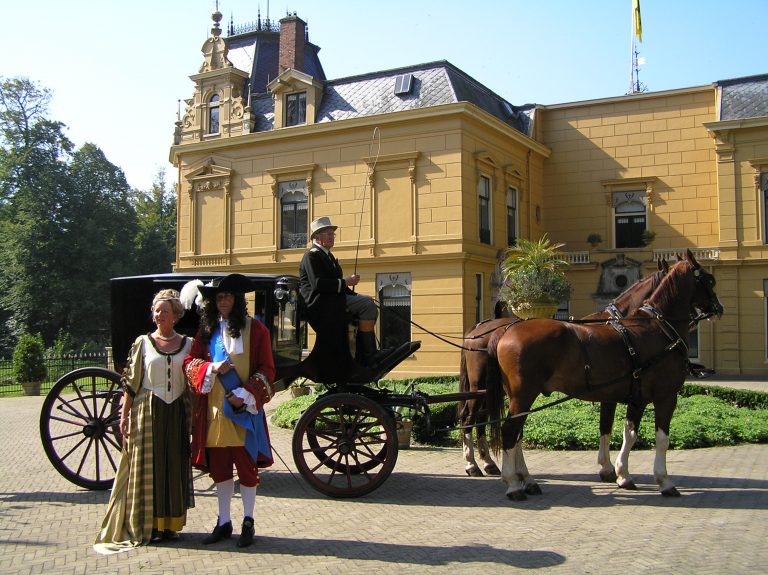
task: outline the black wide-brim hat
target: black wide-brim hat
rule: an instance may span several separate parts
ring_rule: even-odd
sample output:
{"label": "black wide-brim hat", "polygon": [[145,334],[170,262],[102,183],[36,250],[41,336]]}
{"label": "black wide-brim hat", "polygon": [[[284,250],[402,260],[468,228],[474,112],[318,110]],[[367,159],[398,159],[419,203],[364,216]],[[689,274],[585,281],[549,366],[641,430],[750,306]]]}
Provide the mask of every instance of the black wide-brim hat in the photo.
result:
{"label": "black wide-brim hat", "polygon": [[254,289],[250,280],[242,274],[235,273],[215,278],[207,284],[197,287],[205,299],[215,300],[216,294],[220,292],[237,293],[246,293]]}

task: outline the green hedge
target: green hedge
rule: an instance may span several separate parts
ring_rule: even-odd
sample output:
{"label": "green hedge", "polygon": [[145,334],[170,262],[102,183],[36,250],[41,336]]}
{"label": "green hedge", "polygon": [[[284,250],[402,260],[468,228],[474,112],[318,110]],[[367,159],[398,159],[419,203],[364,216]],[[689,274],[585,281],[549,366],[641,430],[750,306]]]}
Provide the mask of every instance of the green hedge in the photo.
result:
{"label": "green hedge", "polygon": [[[768,393],[686,383],[681,391],[670,431],[670,444],[672,448],[685,449],[746,443],[768,443]],[[529,416],[525,428],[524,440],[527,447],[546,449],[593,450],[598,448],[599,434],[599,404],[573,400],[543,410]],[[429,426],[425,417],[418,416],[414,418],[413,440],[422,444],[443,446],[458,446],[461,441],[461,431],[444,431],[456,425],[456,402],[430,404]],[[307,396],[288,401],[277,408],[273,420],[277,426],[292,428],[302,411],[315,400],[315,396]],[[414,379],[416,390],[432,396],[458,391],[458,378],[445,376]],[[653,407],[649,405],[642,419],[635,448],[653,448],[655,444],[654,413]],[[620,405],[615,419],[611,443],[617,446],[621,445],[625,409]],[[379,386],[399,392],[405,387],[402,380],[387,380],[380,382]],[[548,397],[539,397],[533,407],[551,402],[563,396],[555,393]]]}

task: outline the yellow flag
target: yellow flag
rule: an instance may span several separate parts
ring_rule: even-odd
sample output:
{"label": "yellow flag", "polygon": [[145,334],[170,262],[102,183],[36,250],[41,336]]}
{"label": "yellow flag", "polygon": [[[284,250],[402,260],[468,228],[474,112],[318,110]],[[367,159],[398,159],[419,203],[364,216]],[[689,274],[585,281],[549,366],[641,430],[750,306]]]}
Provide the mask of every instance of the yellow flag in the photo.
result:
{"label": "yellow flag", "polygon": [[635,33],[640,42],[642,42],[642,26],[640,8],[640,0],[633,0],[633,18]]}

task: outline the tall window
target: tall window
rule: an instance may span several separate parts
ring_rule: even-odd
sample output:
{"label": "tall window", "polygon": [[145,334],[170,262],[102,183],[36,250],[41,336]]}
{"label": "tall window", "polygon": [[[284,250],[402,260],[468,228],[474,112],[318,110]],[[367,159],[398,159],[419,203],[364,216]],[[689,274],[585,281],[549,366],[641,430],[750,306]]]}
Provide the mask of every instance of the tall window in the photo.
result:
{"label": "tall window", "polygon": [[218,94],[214,94],[208,101],[208,115],[209,117],[208,134],[218,134],[220,131],[220,111],[219,102],[220,98]]}
{"label": "tall window", "polygon": [[377,288],[381,309],[379,322],[380,330],[381,348],[389,348],[396,347],[411,340],[411,274],[406,272],[399,273],[377,274]]}
{"label": "tall window", "polygon": [[286,117],[285,126],[291,126],[305,124],[306,122],[306,93],[302,91],[302,93],[290,94],[286,96]]}
{"label": "tall window", "polygon": [[484,320],[483,313],[483,274],[475,274],[475,323],[477,324]]}
{"label": "tall window", "polygon": [[280,245],[281,249],[304,248],[308,241],[307,205],[307,185],[305,179],[279,183],[281,218],[281,228]]}
{"label": "tall window", "polygon": [[762,194],[763,207],[764,231],[764,243],[768,244],[768,172],[764,172],[760,174],[760,183]]}
{"label": "tall window", "polygon": [[490,225],[491,217],[491,204],[490,200],[491,194],[491,181],[489,177],[481,175],[478,185],[479,207],[479,237],[481,243],[491,244],[491,229]]}
{"label": "tall window", "polygon": [[513,246],[516,244],[517,230],[517,209],[518,193],[517,189],[510,187],[507,191],[507,246]]}
{"label": "tall window", "polygon": [[764,312],[764,319],[766,327],[765,331],[766,335],[765,350],[765,357],[768,361],[768,278],[763,281],[763,286]]}
{"label": "tall window", "polygon": [[612,199],[615,215],[615,232],[616,248],[633,248],[642,246],[642,234],[646,227],[646,220],[645,193],[636,191],[614,193]]}

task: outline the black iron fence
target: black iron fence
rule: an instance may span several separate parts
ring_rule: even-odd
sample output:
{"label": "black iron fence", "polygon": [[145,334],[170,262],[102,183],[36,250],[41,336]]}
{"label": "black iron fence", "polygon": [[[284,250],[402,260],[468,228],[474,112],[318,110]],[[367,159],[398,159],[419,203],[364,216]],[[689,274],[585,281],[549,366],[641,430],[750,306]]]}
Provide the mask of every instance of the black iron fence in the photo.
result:
{"label": "black iron fence", "polygon": [[[56,382],[64,375],[76,369],[84,367],[95,367],[112,368],[109,350],[87,353],[70,354],[61,356],[45,356],[45,363],[47,370],[47,376],[40,386],[40,394],[45,395]],[[0,358],[0,396],[25,394],[22,384],[14,380],[12,370],[12,363],[10,358]]]}

